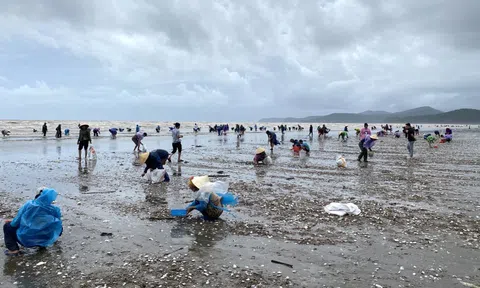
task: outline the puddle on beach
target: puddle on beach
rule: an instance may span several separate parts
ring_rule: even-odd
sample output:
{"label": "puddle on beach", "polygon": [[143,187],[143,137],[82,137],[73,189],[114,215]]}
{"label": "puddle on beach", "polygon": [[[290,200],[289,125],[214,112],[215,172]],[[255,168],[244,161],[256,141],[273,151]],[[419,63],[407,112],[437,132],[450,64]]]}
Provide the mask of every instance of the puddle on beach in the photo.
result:
{"label": "puddle on beach", "polygon": [[[21,257],[0,256],[3,274],[0,278],[0,287],[171,287],[280,287],[453,287],[462,287],[460,281],[479,284],[480,280],[479,221],[480,202],[478,195],[480,165],[479,130],[456,132],[454,142],[430,149],[420,138],[415,145],[415,159],[408,160],[405,139],[381,138],[375,147],[376,153],[369,164],[356,162],[359,151],[354,136],[344,144],[335,138],[310,140],[301,132],[289,132],[284,136],[285,144],[276,147],[272,153],[274,165],[270,167],[253,167],[253,151],[260,146],[267,148],[265,133],[248,133],[240,140],[234,136],[190,135],[183,140],[185,163],[177,164],[175,160],[166,166],[172,182],[165,184],[149,184],[141,178],[142,168],[134,165],[133,145],[129,138],[107,139],[93,139],[98,156],[98,161],[78,162],[75,141],[70,139],[37,141],[0,141],[0,211],[3,218],[13,217],[22,203],[32,198],[38,186],[54,187],[59,193],[57,204],[62,209],[65,232],[53,247],[39,251],[33,250]],[[185,219],[169,217],[169,209],[186,207],[194,194],[187,188],[186,179],[194,175],[213,175],[212,180],[228,181],[232,192],[240,196],[240,204],[214,222],[203,221],[197,216]],[[341,217],[326,214],[322,207],[331,202],[353,202],[361,208],[362,215]],[[309,156],[293,156],[288,142],[289,138],[304,138],[309,141],[312,151]],[[145,144],[148,149],[171,149],[170,137],[146,137]],[[347,169],[336,168],[335,157],[340,154],[346,157]]]}

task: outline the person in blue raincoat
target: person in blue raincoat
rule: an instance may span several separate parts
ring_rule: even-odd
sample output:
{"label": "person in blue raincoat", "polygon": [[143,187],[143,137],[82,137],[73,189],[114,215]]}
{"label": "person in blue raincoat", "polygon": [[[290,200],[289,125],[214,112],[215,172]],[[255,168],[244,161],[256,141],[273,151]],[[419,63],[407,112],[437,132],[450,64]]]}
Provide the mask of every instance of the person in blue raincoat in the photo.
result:
{"label": "person in blue raincoat", "polygon": [[235,206],[238,202],[237,197],[228,192],[228,184],[220,181],[210,182],[209,176],[198,176],[196,177],[191,177],[188,182],[188,185],[191,190],[196,193],[195,199],[187,208],[187,214],[191,213],[193,210],[197,210],[203,215],[206,220],[213,220],[217,219],[222,215],[223,211],[229,211],[225,207],[226,205]]}
{"label": "person in blue raincoat", "polygon": [[[146,164],[146,166],[144,170],[144,173],[140,176],[144,177],[148,171],[148,170],[152,171],[156,169],[164,169],[163,165],[165,165],[167,160],[168,160],[169,154],[166,150],[158,149],[148,152],[139,154],[138,160],[141,165]],[[163,182],[169,182],[170,180],[169,176],[165,171],[164,180]]]}
{"label": "person in blue raincoat", "polygon": [[13,220],[7,218],[3,227],[4,233],[4,238],[6,249],[5,254],[9,256],[20,255],[20,250],[19,245],[29,248],[32,247],[49,247],[53,245],[61,235],[63,231],[60,209],[51,203],[57,198],[57,192],[49,188],[41,188],[37,194],[34,200],[30,200],[22,206]]}
{"label": "person in blue raincoat", "polygon": [[117,130],[119,129],[116,128],[110,128],[109,131],[111,133],[111,137],[112,139],[116,139],[116,136],[118,132]]}

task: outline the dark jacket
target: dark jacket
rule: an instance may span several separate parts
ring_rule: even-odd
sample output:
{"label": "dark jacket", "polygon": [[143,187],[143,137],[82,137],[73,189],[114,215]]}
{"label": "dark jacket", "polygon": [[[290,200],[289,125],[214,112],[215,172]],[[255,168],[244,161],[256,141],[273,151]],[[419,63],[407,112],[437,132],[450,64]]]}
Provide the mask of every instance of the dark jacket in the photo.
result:
{"label": "dark jacket", "polygon": [[79,135],[78,142],[87,141],[91,142],[90,130],[88,129],[82,130],[84,129],[80,129]]}
{"label": "dark jacket", "polygon": [[157,149],[150,152],[148,157],[145,163],[146,165],[144,172],[145,173],[150,169],[163,169],[163,165],[162,162],[167,160],[169,155],[170,154],[166,151],[161,149]]}

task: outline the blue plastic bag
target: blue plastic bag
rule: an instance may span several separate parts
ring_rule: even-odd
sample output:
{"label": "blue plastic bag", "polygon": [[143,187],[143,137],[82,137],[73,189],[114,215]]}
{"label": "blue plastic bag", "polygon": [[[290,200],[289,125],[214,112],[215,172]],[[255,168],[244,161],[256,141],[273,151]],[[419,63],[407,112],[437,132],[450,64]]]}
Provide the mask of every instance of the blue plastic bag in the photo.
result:
{"label": "blue plastic bag", "polygon": [[61,234],[63,230],[60,209],[51,203],[57,198],[57,192],[52,189],[44,189],[37,199],[29,201],[22,206],[17,215],[11,224],[14,227],[18,227],[17,234],[17,238],[22,245],[26,247],[48,247],[53,245]]}

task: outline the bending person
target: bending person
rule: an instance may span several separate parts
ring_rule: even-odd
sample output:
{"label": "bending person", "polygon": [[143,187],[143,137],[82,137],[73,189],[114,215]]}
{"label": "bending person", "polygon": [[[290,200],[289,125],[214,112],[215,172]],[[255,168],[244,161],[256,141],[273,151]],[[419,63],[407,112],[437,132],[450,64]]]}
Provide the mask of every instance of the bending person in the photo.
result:
{"label": "bending person", "polygon": [[[149,152],[147,152],[139,154],[139,162],[141,165],[146,164],[146,166],[142,175],[140,176],[144,177],[146,173],[150,170],[151,172],[155,170],[156,169],[164,169],[163,164],[164,166],[169,156],[169,153],[165,150],[159,149]],[[169,182],[170,180],[169,176],[165,171],[163,183],[164,182]]]}

